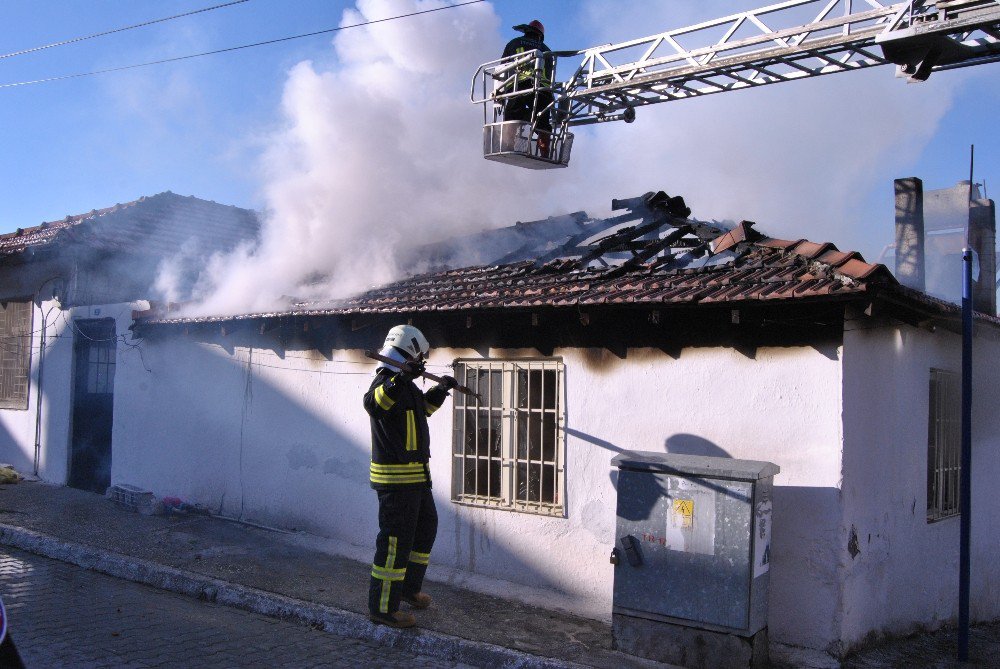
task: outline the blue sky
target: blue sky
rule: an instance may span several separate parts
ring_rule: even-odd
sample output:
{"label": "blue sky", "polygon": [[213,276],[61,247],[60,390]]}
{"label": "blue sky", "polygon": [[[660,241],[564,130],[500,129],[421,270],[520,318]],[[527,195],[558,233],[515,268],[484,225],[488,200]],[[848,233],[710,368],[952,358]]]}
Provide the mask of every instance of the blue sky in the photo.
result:
{"label": "blue sky", "polygon": [[[756,2],[709,0],[620,2],[608,0],[499,0],[400,21],[408,26],[378,26],[136,70],[0,90],[4,161],[0,162],[0,231],[8,231],[169,190],[229,204],[278,211],[324,187],[324,168],[347,194],[363,191],[370,201],[391,190],[430,236],[608,205],[611,199],[661,189],[686,196],[697,218],[748,218],[773,235],[833,241],[873,259],[892,238],[892,178],[919,175],[927,188],[946,187],[968,176],[969,144],[976,144],[976,181],[986,181],[989,196],[1000,187],[1000,133],[996,133],[996,111],[1000,106],[1000,63],[938,74],[923,84],[905,84],[887,67],[643,108],[635,125],[609,124],[580,130],[571,168],[540,174],[481,162],[477,123],[482,113],[466,101],[468,82],[479,62],[496,56],[515,24],[538,17],[548,27],[547,41],[553,49],[573,49],[633,38],[758,6]],[[145,28],[0,61],[0,84],[113,67],[329,28],[358,19],[356,7],[368,18],[444,4],[442,0],[251,0],[246,3]],[[0,4],[0,51],[10,52],[217,4],[223,0],[6,0]],[[309,211],[275,216],[272,238],[295,226],[323,235],[360,210],[340,210],[327,193]],[[326,156],[308,144],[318,123]],[[385,231],[390,236],[414,234],[405,227]],[[414,161],[412,170],[396,169],[402,158]],[[357,214],[367,234],[374,223]]]}

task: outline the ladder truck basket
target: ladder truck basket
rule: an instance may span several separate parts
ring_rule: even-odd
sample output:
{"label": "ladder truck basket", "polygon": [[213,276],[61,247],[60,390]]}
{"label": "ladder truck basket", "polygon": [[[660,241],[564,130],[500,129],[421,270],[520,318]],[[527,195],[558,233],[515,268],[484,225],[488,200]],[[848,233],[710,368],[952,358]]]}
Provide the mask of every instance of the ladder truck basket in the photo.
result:
{"label": "ladder truck basket", "polygon": [[[567,167],[570,157],[574,135],[568,132],[561,133],[538,130],[532,131],[532,123],[517,120],[488,123],[484,126],[483,143],[484,157],[489,160],[532,169],[546,169]],[[548,152],[543,154],[544,138],[548,138]],[[540,138],[543,146],[539,147]]]}
{"label": "ladder truck basket", "polygon": [[473,79],[471,97],[473,103],[482,105],[484,110],[483,153],[485,159],[532,169],[548,169],[566,167],[569,162],[574,135],[568,131],[567,115],[563,103],[557,102],[562,96],[552,85],[555,75],[556,54],[551,52],[531,51],[489,62],[480,66]]}

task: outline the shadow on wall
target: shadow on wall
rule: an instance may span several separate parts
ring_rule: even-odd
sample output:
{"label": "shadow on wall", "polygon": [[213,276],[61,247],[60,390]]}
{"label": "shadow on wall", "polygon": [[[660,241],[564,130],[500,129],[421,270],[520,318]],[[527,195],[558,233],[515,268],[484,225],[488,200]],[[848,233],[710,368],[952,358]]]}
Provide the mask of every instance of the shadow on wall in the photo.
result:
{"label": "shadow on wall", "polygon": [[[680,433],[667,438],[664,443],[664,451],[673,454],[678,454],[732,458],[730,454],[710,440],[692,434]],[[660,500],[667,496],[667,492],[658,478],[652,483],[633,493],[642,495],[642,500],[634,500],[629,506],[632,521],[647,518]],[[571,428],[565,428],[566,434],[616,454],[632,451],[590,434]],[[617,467],[612,467],[609,472],[609,479],[615,490],[619,490],[619,471]],[[725,489],[703,479],[696,479],[704,486],[728,493]]]}
{"label": "shadow on wall", "polygon": [[[130,393],[141,382],[149,386],[121,407],[136,414],[128,418],[133,443],[116,441],[115,449],[133,448],[132,467],[115,474],[116,482],[136,483],[163,492],[185,485],[194,501],[252,521],[285,528],[295,528],[373,550],[377,526],[377,497],[368,484],[369,464],[368,417],[361,403],[373,366],[319,358],[314,350],[290,345],[280,351],[283,363],[263,349],[279,354],[273,343],[247,333],[226,336],[174,337],[145,340],[145,358],[153,373],[132,379]],[[526,585],[558,588],[545,567],[553,556],[526,559],[497,542],[491,542],[488,563]],[[447,485],[436,486],[440,524],[438,537],[442,558],[451,552],[444,546],[463,537],[476,537],[482,529],[461,516],[447,499]],[[169,464],[177,469],[167,473],[154,461],[173,451]],[[478,571],[459,554],[455,568]],[[142,444],[142,435],[159,434],[157,444]],[[449,443],[431,445],[435,453],[448,453]],[[140,481],[121,480],[134,474]],[[480,551],[478,558],[481,567],[485,557]]]}
{"label": "shadow on wall", "polygon": [[700,436],[684,433],[678,433],[667,438],[664,443],[664,449],[667,453],[674,454],[728,458],[732,458],[731,454],[713,442]]}
{"label": "shadow on wall", "polygon": [[[678,454],[732,458],[731,454],[713,442],[700,436],[684,433],[678,433],[667,438],[664,443],[664,451],[673,454]],[[569,436],[581,440],[609,451],[615,454],[619,454],[634,449],[627,449],[600,438],[572,428],[566,428],[565,433]],[[617,491],[618,473],[617,468],[612,468],[608,475],[613,486]]]}
{"label": "shadow on wall", "polygon": [[[563,429],[567,436],[572,437],[599,447],[614,454],[620,454],[630,450],[619,446],[600,438],[569,427]],[[609,473],[609,476],[613,487],[617,490],[618,486],[618,468],[612,468]],[[609,456],[609,463],[611,458]]]}

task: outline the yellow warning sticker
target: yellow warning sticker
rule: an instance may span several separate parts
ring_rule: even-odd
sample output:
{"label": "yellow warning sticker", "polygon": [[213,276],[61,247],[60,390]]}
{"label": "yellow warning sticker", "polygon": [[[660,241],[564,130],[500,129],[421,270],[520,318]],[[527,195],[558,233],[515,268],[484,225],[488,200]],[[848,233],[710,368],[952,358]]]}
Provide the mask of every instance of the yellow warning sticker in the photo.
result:
{"label": "yellow warning sticker", "polygon": [[673,521],[675,527],[688,528],[693,527],[693,520],[694,504],[693,500],[675,499],[673,502]]}

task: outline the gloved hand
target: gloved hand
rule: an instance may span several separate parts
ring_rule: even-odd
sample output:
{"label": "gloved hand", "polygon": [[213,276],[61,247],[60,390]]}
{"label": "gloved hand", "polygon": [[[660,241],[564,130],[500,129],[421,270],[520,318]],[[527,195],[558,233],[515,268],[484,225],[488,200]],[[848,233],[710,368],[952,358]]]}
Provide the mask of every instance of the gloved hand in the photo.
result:
{"label": "gloved hand", "polygon": [[420,377],[425,372],[425,362],[422,360],[412,360],[408,362],[409,371],[405,370],[401,370],[399,376],[406,381],[412,381]]}
{"label": "gloved hand", "polygon": [[458,381],[453,377],[449,375],[444,375],[446,376],[441,377],[441,380],[437,386],[446,391],[451,391],[459,385]]}

